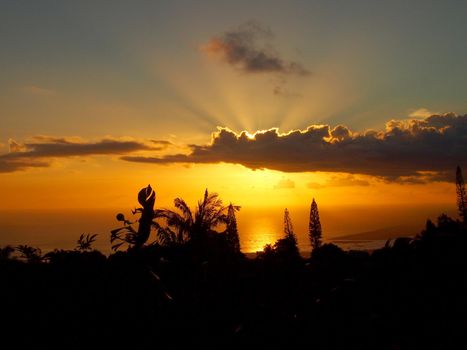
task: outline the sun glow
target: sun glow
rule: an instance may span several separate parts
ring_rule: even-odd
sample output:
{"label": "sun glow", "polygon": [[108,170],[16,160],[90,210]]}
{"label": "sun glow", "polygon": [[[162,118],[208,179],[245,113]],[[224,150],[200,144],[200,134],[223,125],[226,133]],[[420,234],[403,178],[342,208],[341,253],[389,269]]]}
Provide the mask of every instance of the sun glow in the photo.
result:
{"label": "sun glow", "polygon": [[[249,221],[247,227],[238,227],[243,230],[241,241],[242,249],[244,252],[251,253],[263,250],[264,246],[268,244],[273,244],[280,237],[280,233],[271,221],[271,218],[266,216],[258,216],[254,217],[248,217]],[[247,218],[241,216],[241,213],[239,216],[239,222],[243,221]]]}

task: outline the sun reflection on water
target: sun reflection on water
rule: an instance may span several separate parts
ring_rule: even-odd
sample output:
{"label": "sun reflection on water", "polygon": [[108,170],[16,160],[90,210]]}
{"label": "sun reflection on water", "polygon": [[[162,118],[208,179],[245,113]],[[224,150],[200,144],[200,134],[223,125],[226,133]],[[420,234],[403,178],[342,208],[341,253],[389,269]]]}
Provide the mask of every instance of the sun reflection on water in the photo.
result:
{"label": "sun reflection on water", "polygon": [[251,219],[248,226],[241,235],[241,239],[242,251],[246,253],[253,253],[258,251],[262,251],[265,245],[269,244],[273,244],[281,236],[277,229],[271,222],[270,218],[264,217],[257,217]]}

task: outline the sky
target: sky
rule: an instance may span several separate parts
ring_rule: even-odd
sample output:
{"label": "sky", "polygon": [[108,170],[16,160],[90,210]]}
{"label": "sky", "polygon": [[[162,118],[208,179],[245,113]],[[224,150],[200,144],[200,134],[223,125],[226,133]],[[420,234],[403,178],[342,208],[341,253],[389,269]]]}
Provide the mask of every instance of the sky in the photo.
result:
{"label": "sky", "polygon": [[[157,205],[170,206],[174,197],[182,197],[194,205],[206,187],[219,193],[225,201],[241,205],[244,220],[251,222],[257,210],[275,212],[271,230],[280,230],[281,220],[276,217],[286,207],[297,213],[305,213],[313,197],[321,208],[331,212],[340,206],[359,208],[399,206],[418,208],[427,217],[439,206],[452,213],[455,207],[454,174],[456,165],[467,166],[467,125],[466,70],[467,3],[463,1],[68,1],[35,1],[5,0],[0,3],[0,167],[0,210],[58,210],[131,208],[136,205],[135,193],[150,182],[158,194]],[[323,227],[336,234],[367,231],[386,227],[396,218],[383,208],[376,223],[361,215],[352,215],[344,227],[330,218]],[[423,226],[423,220],[411,211],[397,219],[407,226]],[[295,218],[300,229],[305,230],[306,214]]]}

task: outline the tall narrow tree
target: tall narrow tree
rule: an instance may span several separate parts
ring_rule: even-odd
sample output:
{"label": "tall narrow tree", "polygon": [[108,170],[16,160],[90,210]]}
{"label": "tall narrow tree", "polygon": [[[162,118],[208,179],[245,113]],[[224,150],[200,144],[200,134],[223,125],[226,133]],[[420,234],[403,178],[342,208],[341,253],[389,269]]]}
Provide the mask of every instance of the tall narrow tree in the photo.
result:
{"label": "tall narrow tree", "polygon": [[322,242],[322,230],[319,215],[318,207],[316,202],[314,198],[313,199],[310,210],[309,227],[309,236],[312,248],[312,251],[314,251],[320,247]]}
{"label": "tall narrow tree", "polygon": [[288,209],[285,209],[284,216],[284,237],[280,239],[275,243],[274,248],[275,252],[287,259],[295,260],[300,257],[299,253],[296,236],[294,232],[292,223]]}
{"label": "tall narrow tree", "polygon": [[233,252],[240,255],[240,244],[236,220],[235,211],[238,211],[241,207],[230,204],[228,207],[226,222],[226,230],[225,232],[228,243]]}
{"label": "tall narrow tree", "polygon": [[293,231],[293,227],[289,212],[287,208],[286,207],[284,214],[284,230],[285,238],[296,243],[296,237]]}
{"label": "tall narrow tree", "polygon": [[456,185],[457,203],[459,214],[463,219],[464,223],[467,222],[467,199],[464,180],[460,166],[457,166],[456,173]]}

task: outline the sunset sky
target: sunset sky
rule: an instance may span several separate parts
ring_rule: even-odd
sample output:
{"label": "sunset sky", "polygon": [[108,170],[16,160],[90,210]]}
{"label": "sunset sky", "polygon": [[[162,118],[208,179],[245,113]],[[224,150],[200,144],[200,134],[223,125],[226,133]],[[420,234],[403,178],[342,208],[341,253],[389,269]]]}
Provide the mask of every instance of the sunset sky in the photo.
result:
{"label": "sunset sky", "polygon": [[[323,233],[343,234],[387,228],[399,217],[399,226],[422,227],[425,218],[441,210],[455,214],[454,174],[457,164],[467,169],[467,43],[467,3],[463,1],[148,1],[38,1],[7,0],[0,2],[0,211],[103,209],[122,210],[136,206],[136,191],[150,183],[157,191],[157,206],[169,207],[178,195],[194,205],[206,187],[219,193],[225,201],[241,205],[240,228],[261,234],[280,229],[282,210],[288,206],[299,230],[306,230],[307,211],[314,196],[324,216]],[[352,208],[354,214],[329,215],[343,208]],[[0,220],[0,230],[8,226],[14,236],[15,227]],[[12,238],[2,231],[0,244]],[[369,208],[383,208],[368,218]],[[267,239],[257,240],[260,247]]]}

